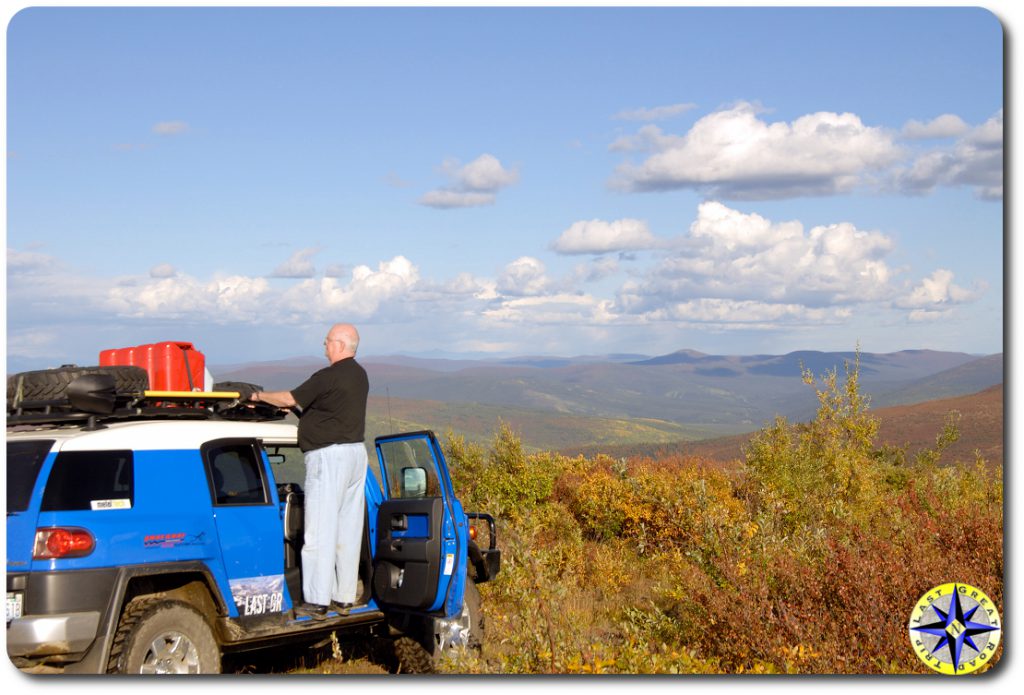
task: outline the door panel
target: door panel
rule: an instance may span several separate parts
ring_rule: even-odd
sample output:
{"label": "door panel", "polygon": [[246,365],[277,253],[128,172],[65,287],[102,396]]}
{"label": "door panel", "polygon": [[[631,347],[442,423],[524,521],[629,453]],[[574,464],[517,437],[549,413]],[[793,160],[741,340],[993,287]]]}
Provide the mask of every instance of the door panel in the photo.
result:
{"label": "door panel", "polygon": [[417,609],[427,609],[435,603],[439,577],[439,559],[441,552],[441,527],[443,516],[443,500],[438,497],[410,500],[390,500],[383,502],[378,512],[377,535],[377,555],[375,563],[374,586],[376,596],[383,603]]}
{"label": "door panel", "polygon": [[[378,601],[384,605],[447,615],[449,603],[457,603],[461,609],[461,583],[452,581],[459,553],[465,554],[464,539],[460,542],[453,516],[453,495],[443,454],[433,432],[425,431],[378,437],[375,443],[377,456],[381,467],[384,497],[376,517],[374,573],[374,592]],[[459,595],[451,602],[453,587]]]}
{"label": "door panel", "polygon": [[280,613],[288,608],[284,598],[283,536],[279,509],[275,503],[260,448],[254,439],[224,439],[208,442],[202,447],[221,550],[234,604],[234,612],[229,607],[229,615],[241,617]]}

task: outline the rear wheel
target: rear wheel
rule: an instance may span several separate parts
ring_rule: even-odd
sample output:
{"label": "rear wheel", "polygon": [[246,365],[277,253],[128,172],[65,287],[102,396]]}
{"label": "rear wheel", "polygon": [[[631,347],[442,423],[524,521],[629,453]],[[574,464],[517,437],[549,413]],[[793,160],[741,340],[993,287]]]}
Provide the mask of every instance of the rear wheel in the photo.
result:
{"label": "rear wheel", "polygon": [[467,578],[463,607],[461,614],[449,619],[436,619],[420,624],[419,629],[395,639],[395,651],[401,673],[435,673],[440,661],[447,653],[460,650],[467,650],[476,655],[481,653],[484,641],[485,629],[479,592],[474,581]]}
{"label": "rear wheel", "polygon": [[132,601],[124,611],[114,641],[108,664],[108,672],[131,674],[196,674],[219,673],[221,664],[220,650],[210,626],[197,610],[185,603],[151,598]]}

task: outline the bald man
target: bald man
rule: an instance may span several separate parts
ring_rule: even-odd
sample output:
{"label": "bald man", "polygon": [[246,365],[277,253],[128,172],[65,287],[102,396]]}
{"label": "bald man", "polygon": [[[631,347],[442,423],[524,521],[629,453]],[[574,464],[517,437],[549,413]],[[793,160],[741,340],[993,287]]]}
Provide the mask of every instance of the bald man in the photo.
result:
{"label": "bald man", "polygon": [[331,327],[324,341],[324,351],[330,365],[316,372],[305,382],[291,391],[255,392],[250,398],[284,408],[301,407],[297,438],[306,464],[304,545],[301,552],[303,602],[295,606],[296,614],[323,620],[330,606],[345,616],[356,601],[361,536],[364,526],[364,487],[367,464],[364,436],[368,383],[366,371],[354,360],[359,342],[359,334],[352,324],[339,323]]}

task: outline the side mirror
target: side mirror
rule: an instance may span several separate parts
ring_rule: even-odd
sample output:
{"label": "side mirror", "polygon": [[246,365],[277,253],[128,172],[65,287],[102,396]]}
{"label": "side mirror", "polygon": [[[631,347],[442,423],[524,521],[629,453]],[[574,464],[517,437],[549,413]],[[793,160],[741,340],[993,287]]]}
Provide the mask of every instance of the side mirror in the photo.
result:
{"label": "side mirror", "polygon": [[402,468],[401,495],[402,498],[426,497],[427,483],[426,469],[419,467]]}
{"label": "side mirror", "polygon": [[285,463],[286,457],[282,454],[267,454],[269,462],[273,465],[280,465]]}

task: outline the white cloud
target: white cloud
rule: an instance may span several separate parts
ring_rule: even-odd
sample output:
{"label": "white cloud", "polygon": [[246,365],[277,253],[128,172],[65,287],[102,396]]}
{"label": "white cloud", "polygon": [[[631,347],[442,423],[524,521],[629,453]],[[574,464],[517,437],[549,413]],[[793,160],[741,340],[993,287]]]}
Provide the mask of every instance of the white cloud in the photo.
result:
{"label": "white cloud", "polygon": [[467,272],[463,272],[440,285],[439,292],[443,295],[458,297],[467,297],[479,299],[492,299],[496,297],[496,283],[491,280],[478,278]]}
{"label": "white cloud", "polygon": [[21,251],[7,247],[7,268],[9,273],[41,273],[53,271],[58,267],[58,262],[52,256],[32,251]]}
{"label": "white cloud", "polygon": [[486,193],[467,191],[458,191],[438,189],[425,194],[419,199],[420,204],[430,207],[441,209],[473,207],[485,206],[494,204],[496,197],[493,193]]}
{"label": "white cloud", "polygon": [[497,158],[492,155],[485,153],[473,161],[454,171],[453,176],[460,188],[476,191],[493,192],[517,182],[519,176],[517,171],[505,169]]}
{"label": "white cloud", "polygon": [[521,296],[530,296],[543,294],[551,289],[555,283],[546,275],[545,265],[538,259],[531,257],[523,256],[508,264],[499,275],[496,282],[496,290],[504,295]]}
{"label": "white cloud", "polygon": [[620,120],[649,121],[669,119],[696,108],[696,104],[690,103],[679,103],[677,104],[668,105],[649,108],[640,108],[622,111],[613,116],[613,119]]}
{"label": "white cloud", "polygon": [[156,123],[151,130],[156,134],[161,135],[177,135],[186,132],[189,128],[188,124],[183,121],[166,121]]}
{"label": "white cloud", "polygon": [[[691,188],[700,190],[713,197],[744,199],[766,199],[805,195],[824,195],[851,191],[871,172],[884,169],[899,159],[902,151],[894,142],[891,134],[880,128],[866,126],[856,114],[821,112],[805,115],[791,122],[765,122],[754,105],[742,102],[733,107],[710,114],[698,120],[685,136],[663,141],[661,148],[639,165],[625,163],[619,166],[614,184],[631,191],[649,191]],[[648,130],[648,141],[656,134]]]}
{"label": "white cloud", "polygon": [[576,222],[566,229],[552,245],[552,249],[561,254],[602,254],[611,252],[634,251],[654,248],[660,244],[651,233],[644,221],[626,218],[609,222],[597,219]]}
{"label": "white cloud", "polygon": [[649,314],[648,319],[677,321],[689,324],[713,324],[721,327],[766,330],[778,328],[780,324],[836,324],[851,316],[848,308],[813,308],[793,303],[773,303],[754,300],[738,300],[715,298],[702,298],[671,304]]}
{"label": "white cloud", "polygon": [[498,191],[517,182],[519,177],[518,171],[505,168],[497,158],[490,154],[486,153],[465,165],[453,159],[446,160],[441,169],[443,174],[452,182],[447,186],[430,191],[420,198],[419,203],[426,206],[443,209],[481,206],[494,204]]}
{"label": "white cloud", "polygon": [[612,310],[612,301],[599,299],[588,295],[559,293],[543,296],[524,297],[504,300],[494,307],[483,311],[482,315],[487,322],[514,323],[524,323],[549,326],[584,324],[606,324],[613,323],[616,317]]}
{"label": "white cloud", "polygon": [[710,299],[751,300],[763,303],[817,307],[879,301],[892,297],[895,291],[891,282],[894,272],[883,259],[893,247],[893,241],[879,232],[859,230],[849,222],[817,226],[806,232],[799,221],[773,222],[757,214],[745,214],[712,201],[699,205],[697,218],[690,227],[690,235],[679,244],[675,252],[661,261],[643,278],[627,282],[620,291],[619,302],[624,312],[643,313],[681,302]]}
{"label": "white cloud", "polygon": [[118,315],[127,317],[168,320],[188,318],[220,323],[257,320],[261,313],[267,309],[266,298],[269,294],[269,285],[265,279],[233,275],[222,275],[205,282],[189,276],[180,275],[172,278],[158,278],[150,281],[116,285],[108,290],[102,305]]}
{"label": "white cloud", "polygon": [[951,305],[975,301],[984,290],[984,286],[976,286],[972,291],[953,284],[954,273],[947,269],[940,268],[935,270],[931,275],[925,278],[905,296],[896,301],[896,305],[905,308],[927,311],[939,311]]}
{"label": "white cloud", "polygon": [[577,280],[585,282],[595,282],[615,274],[619,271],[619,262],[617,258],[609,256],[602,256],[589,263],[579,264],[574,271],[574,275]]}
{"label": "white cloud", "polygon": [[635,135],[629,135],[621,137],[609,145],[609,150],[626,152],[635,151],[643,151],[650,152],[669,149],[683,143],[684,138],[671,135],[665,135],[659,127],[654,125],[645,125],[639,129]]}
{"label": "white cloud", "polygon": [[300,321],[304,315],[333,321],[337,317],[368,318],[389,302],[402,300],[411,294],[419,281],[419,270],[405,256],[397,256],[389,261],[380,262],[375,270],[364,264],[354,267],[347,284],[337,278],[308,279],[288,289],[280,298],[278,304],[281,313],[293,321]]}
{"label": "white cloud", "polygon": [[[226,272],[203,278],[192,277],[167,264],[157,265],[146,274],[116,278],[97,278],[75,273],[44,254],[8,249],[9,312],[16,315],[16,330],[45,316],[49,325],[59,326],[88,317],[91,324],[164,326],[193,324],[278,327],[352,319],[399,332],[413,325],[441,325],[482,345],[569,346],[584,332],[614,334],[623,327],[665,333],[687,328],[702,332],[799,330],[869,321],[875,314],[913,323],[949,319],[958,308],[983,296],[984,284],[960,287],[949,270],[939,268],[915,283],[898,281],[903,271],[889,265],[895,242],[880,231],[861,230],[848,221],[806,227],[798,220],[776,220],[709,201],[700,205],[686,235],[670,240],[656,238],[642,221],[629,219],[579,221],[564,232],[556,243],[559,253],[588,253],[594,256],[559,275],[551,272],[540,257],[524,255],[506,264],[491,278],[455,271],[436,279],[423,278],[417,265],[401,254],[374,264],[357,264],[348,271],[313,278],[311,258],[316,249],[300,249],[282,267],[307,271],[278,281]],[[647,247],[656,258],[644,268],[639,261],[623,264],[623,253]],[[24,353],[33,348],[27,335],[18,344]],[[617,292],[607,279],[622,272]],[[445,348],[460,343],[456,336]],[[509,328],[519,332],[509,339]]]}
{"label": "white cloud", "polygon": [[162,263],[151,268],[149,274],[151,278],[171,278],[177,275],[177,269],[171,263]]}
{"label": "white cloud", "polygon": [[276,267],[271,274],[271,277],[280,278],[312,278],[315,274],[315,267],[311,260],[320,250],[319,248],[306,248],[294,252],[291,257]]}
{"label": "white cloud", "polygon": [[935,310],[933,309],[914,309],[907,316],[908,323],[926,323],[935,322],[941,320],[949,319],[953,313],[952,309]]}
{"label": "white cloud", "polygon": [[989,200],[1001,200],[1003,196],[1003,113],[1001,109],[983,124],[966,132],[961,139],[948,148],[929,151],[919,155],[909,165],[896,171],[894,177],[896,187],[906,193],[919,194],[929,193],[939,186],[966,186],[974,188],[976,197]]}
{"label": "white cloud", "polygon": [[939,139],[960,136],[969,130],[969,126],[958,116],[951,114],[944,114],[926,123],[915,120],[908,121],[904,126],[902,133],[903,137],[910,139]]}

